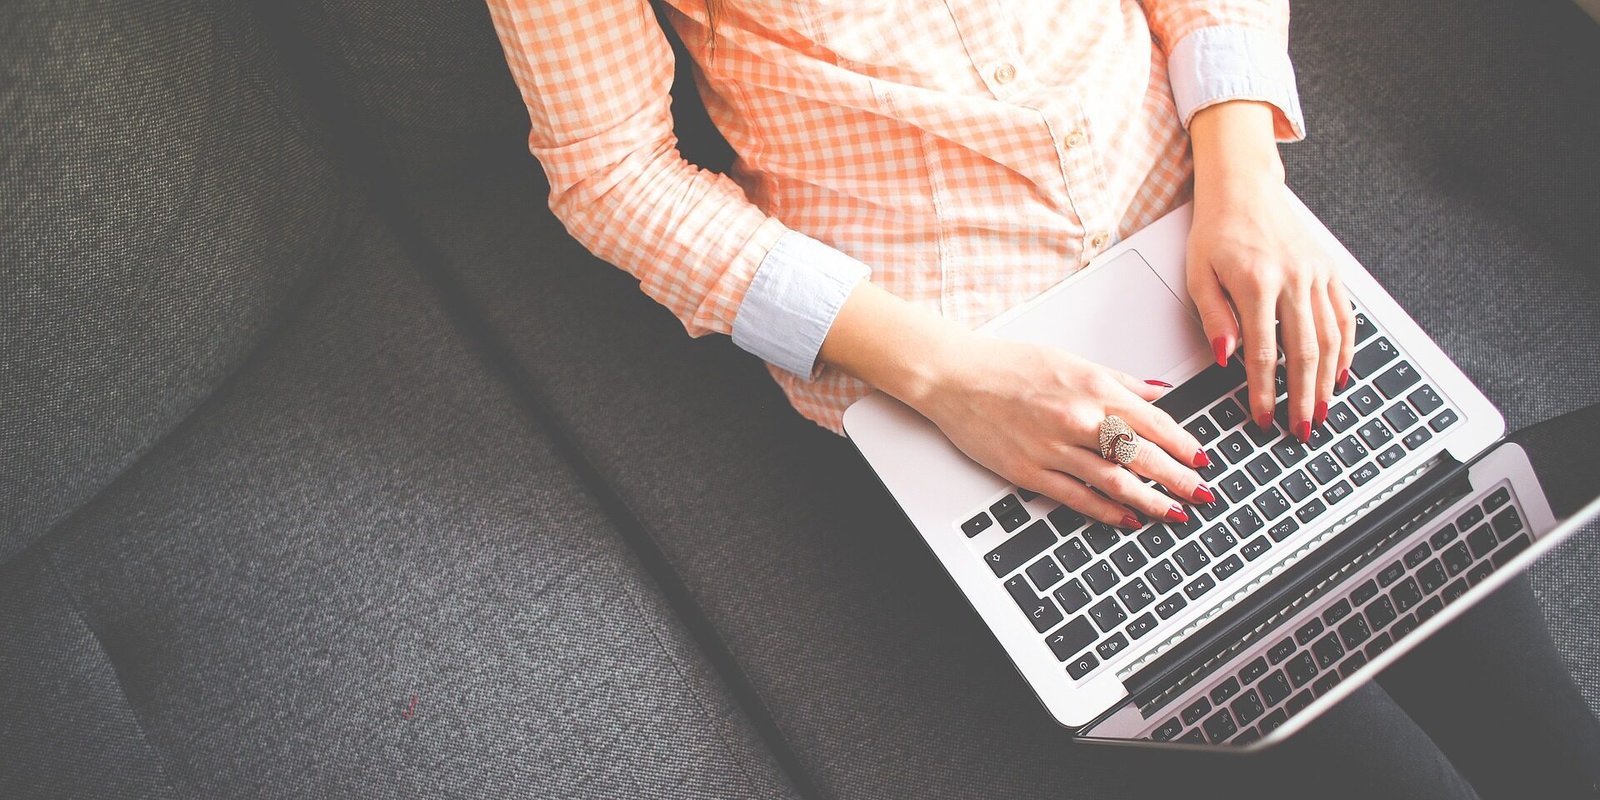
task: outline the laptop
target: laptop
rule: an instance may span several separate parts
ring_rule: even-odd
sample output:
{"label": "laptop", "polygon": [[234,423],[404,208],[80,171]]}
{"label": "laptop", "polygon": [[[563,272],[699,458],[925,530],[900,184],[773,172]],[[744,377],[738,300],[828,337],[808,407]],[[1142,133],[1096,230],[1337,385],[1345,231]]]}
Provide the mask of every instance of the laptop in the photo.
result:
{"label": "laptop", "polygon": [[[1117,244],[1076,274],[982,328],[998,337],[1059,347],[1137,376],[1163,379],[1177,387],[1155,403],[1202,441],[1212,464],[1199,472],[1218,497],[1181,525],[1156,521],[1136,531],[1121,532],[1002,479],[962,454],[932,423],[881,391],[855,402],[844,414],[845,432],[998,640],[1050,715],[1084,741],[1145,746],[1260,749],[1290,736],[1600,512],[1600,411],[1581,423],[1559,419],[1509,437],[1496,408],[1291,192],[1288,199],[1312,222],[1320,243],[1339,263],[1358,318],[1351,382],[1335,394],[1326,423],[1303,445],[1285,429],[1281,361],[1277,429],[1263,433],[1247,418],[1244,369],[1237,359],[1217,366],[1185,287],[1185,255],[1192,210],[1183,206]],[[1105,330],[1128,330],[1122,308],[1149,310],[1137,335],[1106,336]]]}

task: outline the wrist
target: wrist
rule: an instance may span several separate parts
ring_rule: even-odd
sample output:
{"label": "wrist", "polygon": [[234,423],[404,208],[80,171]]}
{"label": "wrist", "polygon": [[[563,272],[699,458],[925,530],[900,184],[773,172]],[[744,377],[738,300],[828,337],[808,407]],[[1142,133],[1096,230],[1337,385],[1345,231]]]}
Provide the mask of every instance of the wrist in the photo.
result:
{"label": "wrist", "polygon": [[965,328],[926,309],[913,305],[868,281],[860,281],[846,299],[821,346],[818,356],[822,361],[885,392],[920,411],[957,375],[963,352],[972,336]]}
{"label": "wrist", "polygon": [[1285,171],[1276,143],[1273,110],[1268,104],[1251,101],[1228,101],[1201,109],[1191,120],[1190,131],[1195,169],[1195,191],[1197,203],[1209,204],[1213,201],[1230,199],[1284,183]]}

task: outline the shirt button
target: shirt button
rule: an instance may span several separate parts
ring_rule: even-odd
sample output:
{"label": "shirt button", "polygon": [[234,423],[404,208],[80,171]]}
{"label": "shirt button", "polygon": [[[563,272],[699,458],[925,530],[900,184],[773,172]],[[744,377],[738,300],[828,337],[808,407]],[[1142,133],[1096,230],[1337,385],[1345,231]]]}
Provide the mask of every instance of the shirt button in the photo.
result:
{"label": "shirt button", "polygon": [[1104,233],[1098,233],[1093,235],[1089,241],[1090,246],[1095,249],[1099,249],[1105,246],[1109,239],[1108,235]]}
{"label": "shirt button", "polygon": [[1004,84],[1008,83],[1015,78],[1016,71],[1013,65],[1009,63],[1002,63],[994,69],[993,77],[996,83],[1000,84]]}
{"label": "shirt button", "polygon": [[1064,140],[1067,147],[1074,148],[1082,146],[1086,141],[1086,135],[1080,130],[1074,130],[1067,135]]}

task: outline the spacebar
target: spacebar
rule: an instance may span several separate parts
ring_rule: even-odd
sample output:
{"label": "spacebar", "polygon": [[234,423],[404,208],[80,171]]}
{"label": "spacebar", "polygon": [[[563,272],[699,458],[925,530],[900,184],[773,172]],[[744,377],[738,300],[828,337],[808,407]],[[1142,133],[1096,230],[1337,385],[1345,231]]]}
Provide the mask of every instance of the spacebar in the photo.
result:
{"label": "spacebar", "polygon": [[1153,403],[1181,423],[1197,412],[1220,399],[1228,392],[1244,383],[1246,376],[1242,364],[1236,359],[1230,359],[1226,367],[1212,365],[1157,400]]}

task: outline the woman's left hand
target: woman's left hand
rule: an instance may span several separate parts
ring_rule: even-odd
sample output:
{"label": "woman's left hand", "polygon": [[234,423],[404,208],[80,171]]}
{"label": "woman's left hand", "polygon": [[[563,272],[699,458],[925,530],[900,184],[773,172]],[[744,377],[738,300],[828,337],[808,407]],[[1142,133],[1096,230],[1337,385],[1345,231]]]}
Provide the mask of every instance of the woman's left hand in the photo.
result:
{"label": "woman's left hand", "polygon": [[1259,131],[1261,104],[1228,103],[1197,114],[1191,126],[1196,158],[1195,214],[1188,245],[1187,286],[1199,309],[1205,333],[1220,364],[1238,348],[1247,373],[1251,418],[1262,428],[1272,427],[1277,394],[1275,376],[1281,340],[1288,382],[1287,421],[1290,432],[1303,442],[1324,420],[1336,386],[1344,385],[1354,349],[1354,314],[1332,258],[1315,239],[1284,185],[1282,167],[1271,139],[1271,110],[1264,111],[1270,161],[1260,150],[1240,150],[1253,140],[1239,130]]}

